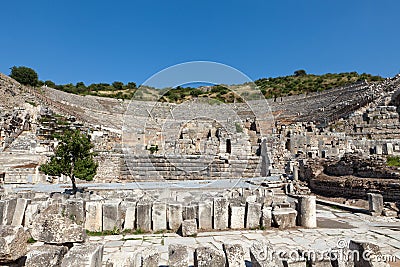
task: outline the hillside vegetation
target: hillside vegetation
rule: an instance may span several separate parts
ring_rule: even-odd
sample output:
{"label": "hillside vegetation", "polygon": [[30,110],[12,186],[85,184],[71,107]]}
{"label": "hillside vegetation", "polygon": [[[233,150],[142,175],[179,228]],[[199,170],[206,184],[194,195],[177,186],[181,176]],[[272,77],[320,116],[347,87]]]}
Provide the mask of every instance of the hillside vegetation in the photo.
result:
{"label": "hillside vegetation", "polygon": [[[94,83],[87,86],[82,82],[59,85],[49,80],[43,82],[39,80],[36,85],[39,86],[46,86],[70,93],[82,95],[90,95],[122,99],[155,100],[159,100],[164,102],[179,103],[197,97],[206,98],[227,103],[238,102],[243,101],[241,97],[234,93],[225,86],[219,85],[195,88],[188,87],[184,87],[157,89],[149,87],[137,87],[133,81],[126,84],[122,82],[116,81],[111,84],[105,83]],[[382,81],[383,77],[362,73],[352,72],[335,74],[329,73],[321,75],[307,74],[305,70],[296,70],[293,75],[281,77],[259,79],[254,82],[260,89],[263,95],[267,98],[272,98],[327,90],[328,89],[352,84],[361,81],[373,82]],[[26,69],[31,70],[25,67],[14,67],[14,70],[22,70],[19,72],[26,72]],[[241,90],[241,94],[249,94],[251,93]],[[22,78],[24,73],[18,73]],[[17,76],[13,72],[11,76]]]}
{"label": "hillside vegetation", "polygon": [[359,81],[365,81],[370,82],[381,81],[384,79],[379,76],[373,76],[369,74],[358,74],[357,72],[341,73],[335,74],[329,73],[321,75],[306,74],[305,71],[295,71],[295,75],[282,77],[260,79],[255,81],[256,85],[259,86],[263,94],[268,98],[300,94],[327,90],[328,89],[338,87],[355,83]]}

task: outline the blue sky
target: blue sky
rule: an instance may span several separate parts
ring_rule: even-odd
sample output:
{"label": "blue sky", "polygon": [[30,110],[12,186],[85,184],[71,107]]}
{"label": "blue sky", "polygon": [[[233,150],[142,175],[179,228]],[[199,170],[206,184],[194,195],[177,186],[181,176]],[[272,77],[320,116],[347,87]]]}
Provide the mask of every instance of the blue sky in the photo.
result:
{"label": "blue sky", "polygon": [[353,71],[370,73],[388,77],[400,73],[400,41],[398,13],[400,9],[400,1],[319,0],[301,1],[278,0],[228,1],[139,1],[61,0],[57,1],[43,0],[22,0],[18,1],[4,1],[1,6],[0,72],[8,74],[10,66],[28,66],[38,71],[40,79],[63,83],[83,81],[87,84],[95,82],[132,81],[140,84],[159,71],[176,64],[196,60],[216,61],[236,68],[253,79],[289,75],[299,68],[316,74]]}

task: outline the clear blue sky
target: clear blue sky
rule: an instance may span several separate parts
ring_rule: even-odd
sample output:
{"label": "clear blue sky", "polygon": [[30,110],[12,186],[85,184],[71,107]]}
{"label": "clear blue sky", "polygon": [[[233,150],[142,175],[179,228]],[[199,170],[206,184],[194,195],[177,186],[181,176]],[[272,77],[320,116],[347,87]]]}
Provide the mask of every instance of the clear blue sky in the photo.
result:
{"label": "clear blue sky", "polygon": [[235,0],[214,1],[162,0],[158,1],[44,0],[21,0],[17,1],[3,1],[1,5],[0,72],[9,74],[9,67],[22,65],[31,67],[37,71],[40,79],[63,83],[83,81],[87,84],[95,82],[132,81],[140,84],[157,72],[172,65],[193,60],[208,60],[223,63],[238,69],[253,79],[289,75],[298,69],[304,69],[309,73],[345,72],[352,71],[371,73],[387,77],[400,73],[400,48],[399,19],[400,1],[352,0],[312,0],[308,1],[268,0],[239,1]]}

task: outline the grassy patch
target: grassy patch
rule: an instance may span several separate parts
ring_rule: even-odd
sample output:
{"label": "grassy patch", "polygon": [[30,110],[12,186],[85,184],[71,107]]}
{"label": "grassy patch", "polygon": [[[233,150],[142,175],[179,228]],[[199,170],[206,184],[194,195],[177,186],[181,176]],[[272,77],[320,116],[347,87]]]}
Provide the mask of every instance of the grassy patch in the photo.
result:
{"label": "grassy patch", "polygon": [[27,243],[32,244],[37,242],[38,241],[33,238],[31,236],[27,241]]}
{"label": "grassy patch", "polygon": [[388,156],[387,159],[387,165],[389,166],[400,167],[400,157],[398,156]]}
{"label": "grassy patch", "polygon": [[102,236],[113,235],[117,235],[121,234],[121,233],[120,229],[119,229],[115,227],[114,228],[113,230],[107,230],[100,232],[94,232],[86,230],[87,235],[90,236]]}
{"label": "grassy patch", "polygon": [[123,230],[122,234],[127,235],[125,234],[130,234],[137,235],[143,234],[147,233],[143,230],[139,228],[140,229],[127,229]]}
{"label": "grassy patch", "polygon": [[35,102],[29,101],[27,101],[25,102],[33,106],[34,107],[38,106],[37,105]]}

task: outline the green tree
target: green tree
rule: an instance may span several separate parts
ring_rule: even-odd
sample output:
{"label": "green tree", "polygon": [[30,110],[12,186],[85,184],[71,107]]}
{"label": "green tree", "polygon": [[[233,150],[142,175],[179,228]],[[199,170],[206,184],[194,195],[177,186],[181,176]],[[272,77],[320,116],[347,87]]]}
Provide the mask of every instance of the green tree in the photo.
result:
{"label": "green tree", "polygon": [[33,69],[23,66],[18,67],[14,66],[11,69],[10,77],[14,79],[20,83],[24,85],[36,86],[38,83],[38,75]]}
{"label": "green tree", "polygon": [[127,89],[136,89],[137,86],[135,82],[127,82],[129,83],[125,86],[126,88]]}
{"label": "green tree", "polygon": [[198,89],[191,89],[190,91],[190,95],[197,97],[198,96],[204,93],[202,90]]}
{"label": "green tree", "polygon": [[299,76],[303,76],[307,75],[306,71],[302,69],[300,70],[296,70],[294,73],[294,74],[297,78]]}
{"label": "green tree", "polygon": [[90,137],[82,133],[78,130],[69,130],[59,137],[59,143],[55,150],[54,154],[47,163],[41,165],[40,170],[44,173],[49,175],[58,176],[62,174],[71,177],[73,193],[77,193],[76,178],[88,181],[92,181],[96,174],[98,165],[94,160],[95,153],[92,150],[94,146],[91,142]]}
{"label": "green tree", "polygon": [[52,81],[50,80],[46,80],[44,83],[45,85],[52,88],[56,88],[56,84]]}
{"label": "green tree", "polygon": [[112,83],[112,87],[113,86],[115,90],[122,90],[124,85],[123,82],[116,81]]}

